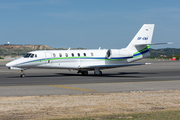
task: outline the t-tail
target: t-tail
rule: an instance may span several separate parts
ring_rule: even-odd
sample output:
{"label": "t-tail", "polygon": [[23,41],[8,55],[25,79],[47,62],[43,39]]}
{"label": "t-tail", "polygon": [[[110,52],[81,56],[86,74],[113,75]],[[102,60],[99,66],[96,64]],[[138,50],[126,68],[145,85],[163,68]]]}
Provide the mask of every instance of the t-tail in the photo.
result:
{"label": "t-tail", "polygon": [[150,56],[150,55],[149,51],[152,39],[154,28],[154,24],[144,24],[132,40],[126,48],[126,50],[127,50],[131,53],[133,53],[133,57],[129,62],[140,59],[145,58]]}

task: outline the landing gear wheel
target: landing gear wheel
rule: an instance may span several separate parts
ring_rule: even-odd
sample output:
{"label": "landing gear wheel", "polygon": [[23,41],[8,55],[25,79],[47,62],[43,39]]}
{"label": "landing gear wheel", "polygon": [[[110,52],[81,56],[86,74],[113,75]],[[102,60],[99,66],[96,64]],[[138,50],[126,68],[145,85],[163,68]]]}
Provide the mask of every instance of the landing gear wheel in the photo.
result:
{"label": "landing gear wheel", "polygon": [[102,71],[99,71],[98,75],[95,71],[94,73],[95,75],[102,76]]}
{"label": "landing gear wheel", "polygon": [[81,72],[83,76],[87,76],[88,75],[88,71],[83,71]]}
{"label": "landing gear wheel", "polygon": [[99,76],[102,76],[102,71],[99,71]]}
{"label": "landing gear wheel", "polygon": [[23,78],[25,77],[25,73],[24,75],[23,70],[21,70],[20,73],[21,73],[20,77]]}
{"label": "landing gear wheel", "polygon": [[25,78],[25,74],[21,74],[20,76],[21,78]]}

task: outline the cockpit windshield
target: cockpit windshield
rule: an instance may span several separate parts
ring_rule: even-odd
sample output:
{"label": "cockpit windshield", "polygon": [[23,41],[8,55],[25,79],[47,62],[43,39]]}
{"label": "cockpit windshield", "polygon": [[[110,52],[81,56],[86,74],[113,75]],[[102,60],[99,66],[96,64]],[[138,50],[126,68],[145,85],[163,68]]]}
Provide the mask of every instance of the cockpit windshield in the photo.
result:
{"label": "cockpit windshield", "polygon": [[25,58],[32,58],[37,57],[37,54],[28,53],[23,56]]}
{"label": "cockpit windshield", "polygon": [[31,53],[28,53],[24,55],[24,58],[29,58],[31,55]]}

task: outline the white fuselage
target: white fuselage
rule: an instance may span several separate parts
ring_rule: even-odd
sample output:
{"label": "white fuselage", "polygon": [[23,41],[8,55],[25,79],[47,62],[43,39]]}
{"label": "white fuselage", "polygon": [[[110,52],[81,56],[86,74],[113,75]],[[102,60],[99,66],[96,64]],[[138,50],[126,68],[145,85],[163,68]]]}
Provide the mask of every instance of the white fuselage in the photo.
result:
{"label": "white fuselage", "polygon": [[[92,66],[97,65],[112,65],[125,63],[124,64],[143,58],[142,56],[137,57],[135,58],[133,54],[124,49],[111,49],[110,52],[109,57],[107,53],[108,49],[101,49],[99,50],[54,50],[34,51],[30,52],[27,54],[32,54],[33,56],[30,55],[29,57],[22,57],[11,62],[6,65],[7,66],[11,67],[24,68],[48,68],[67,69],[80,69],[84,67]],[[149,55],[149,52],[147,51],[146,57],[150,56]]]}

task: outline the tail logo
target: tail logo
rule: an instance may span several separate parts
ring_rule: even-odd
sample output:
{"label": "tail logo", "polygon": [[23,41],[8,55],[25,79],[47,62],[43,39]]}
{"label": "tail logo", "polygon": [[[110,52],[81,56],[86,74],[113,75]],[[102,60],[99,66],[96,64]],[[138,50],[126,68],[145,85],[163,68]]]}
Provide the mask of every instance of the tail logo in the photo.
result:
{"label": "tail logo", "polygon": [[148,40],[148,37],[138,37],[137,40]]}

